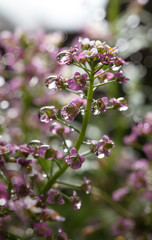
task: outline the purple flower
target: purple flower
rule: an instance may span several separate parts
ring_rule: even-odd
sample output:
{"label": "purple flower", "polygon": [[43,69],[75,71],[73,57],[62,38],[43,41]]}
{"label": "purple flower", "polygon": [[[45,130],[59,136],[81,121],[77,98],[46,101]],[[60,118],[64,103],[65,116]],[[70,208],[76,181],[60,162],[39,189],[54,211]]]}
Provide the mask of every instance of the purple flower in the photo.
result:
{"label": "purple flower", "polygon": [[66,163],[70,166],[71,166],[72,169],[76,169],[80,168],[85,159],[82,155],[79,155],[78,151],[74,148],[72,148],[69,153],[70,153],[69,155],[64,158],[66,159],[64,159]]}
{"label": "purple flower", "polygon": [[132,146],[136,143],[137,137],[137,135],[133,133],[129,134],[131,135],[126,135],[123,139],[124,144],[131,146]]}
{"label": "purple flower", "polygon": [[58,54],[56,59],[59,64],[62,65],[66,64],[68,65],[72,63],[73,63],[74,59],[74,56],[78,50],[78,46],[73,46],[75,47],[68,49],[70,50],[65,50],[61,52]]}
{"label": "purple flower", "polygon": [[106,111],[106,108],[108,104],[108,100],[109,101],[107,97],[103,97],[95,101],[91,104],[91,108],[90,109],[92,113],[92,114],[97,115],[101,112],[104,111]]}
{"label": "purple flower", "polygon": [[92,184],[90,180],[85,177],[84,177],[82,185],[82,188],[86,193],[87,194],[91,193],[92,188]]}
{"label": "purple flower", "polygon": [[147,200],[151,202],[152,202],[152,191],[150,190],[146,190],[144,194]]}
{"label": "purple flower", "polygon": [[114,201],[120,201],[127,193],[128,195],[129,190],[128,187],[122,187],[124,188],[117,189],[117,190],[113,192],[112,197]]}
{"label": "purple flower", "polygon": [[114,59],[112,55],[110,54],[101,54],[98,56],[102,63],[106,65],[107,65],[114,62]]}
{"label": "purple flower", "polygon": [[61,75],[52,75],[48,77],[45,82],[46,87],[52,90],[53,91],[55,91],[59,89],[63,89],[65,88],[64,85],[65,80],[61,78]]}
{"label": "purple flower", "polygon": [[48,123],[54,119],[55,118],[58,111],[59,110],[54,107],[56,106],[51,105],[53,106],[45,106],[40,109],[39,113],[39,117],[41,122]]}
{"label": "purple flower", "polygon": [[94,151],[98,158],[103,158],[105,156],[109,157],[110,155],[110,149],[113,149],[114,147],[115,146],[113,141],[109,139],[110,138],[106,135],[104,135],[102,139],[99,141],[97,143],[95,147],[95,150]]}
{"label": "purple flower", "polygon": [[76,191],[73,191],[73,195],[70,199],[71,203],[72,203],[74,211],[75,210],[79,210],[81,207],[82,202],[79,196],[78,196]]}
{"label": "purple flower", "polygon": [[69,88],[75,91],[83,89],[85,87],[87,78],[88,77],[87,74],[83,73],[83,74],[78,73],[80,72],[75,72],[74,77],[68,80],[68,84]]}
{"label": "purple flower", "polygon": [[86,60],[86,58],[84,54],[82,53],[81,53],[77,56],[75,56],[76,60],[82,63],[83,64],[85,64]]}
{"label": "purple flower", "polygon": [[25,159],[25,158],[20,157],[17,159],[17,163],[24,167],[26,167],[33,161],[31,160]]}
{"label": "purple flower", "polygon": [[135,222],[132,220],[131,219],[119,218],[116,224],[112,227],[112,231],[114,235],[123,235],[130,232],[134,227],[135,226]]}
{"label": "purple flower", "polygon": [[63,126],[59,124],[54,124],[56,125],[52,125],[50,128],[50,132],[51,132],[55,135],[61,136],[59,135],[67,134],[71,133],[71,131],[69,127]]}
{"label": "purple flower", "polygon": [[73,64],[74,59],[72,58],[74,58],[73,54],[65,50],[66,51],[63,51],[58,54],[56,59],[58,64],[63,65],[65,64],[70,65],[72,62]]}
{"label": "purple flower", "polygon": [[61,114],[64,119],[69,122],[72,122],[75,118],[77,115],[79,111],[78,107],[77,106],[74,102],[71,102],[71,103],[65,106],[61,109]]}
{"label": "purple flower", "polygon": [[115,58],[115,62],[114,62],[117,67],[118,65],[118,67],[122,65],[127,65],[128,63],[122,59],[117,56]]}
{"label": "purple flower", "polygon": [[101,70],[99,71],[95,74],[99,76],[98,77],[99,82],[101,82],[102,83],[112,79],[114,76],[114,74],[110,72],[102,73],[105,71]]}
{"label": "purple flower", "polygon": [[46,222],[37,222],[39,223],[35,223],[34,226],[34,227],[36,230],[37,235],[48,237],[52,235],[52,231]]}
{"label": "purple flower", "polygon": [[143,149],[144,152],[148,158],[152,159],[152,142],[145,144],[142,149]]}
{"label": "purple flower", "polygon": [[135,161],[132,166],[132,170],[135,171],[145,170],[144,171],[148,170],[149,164],[147,160],[145,159],[140,159],[136,161]]}
{"label": "purple flower", "polygon": [[58,231],[59,234],[57,240],[68,240],[67,234],[61,229],[63,228],[59,228]]}
{"label": "purple flower", "polygon": [[16,192],[18,197],[24,197],[33,193],[33,190],[31,190],[29,184],[28,184],[24,181],[22,177],[18,176],[17,176],[13,178],[13,184],[14,182],[13,187],[14,188]]}
{"label": "purple flower", "polygon": [[40,158],[45,158],[49,160],[61,158],[63,156],[62,153],[59,152],[55,149],[57,148],[51,147],[48,145],[41,145],[37,150],[37,156],[42,157]]}
{"label": "purple flower", "polygon": [[110,100],[108,101],[112,103],[112,107],[117,110],[122,111],[126,111],[128,108],[126,101],[123,97],[121,97],[117,99],[115,98],[110,99]]}
{"label": "purple flower", "polygon": [[56,204],[56,203],[60,205],[64,204],[64,200],[60,191],[55,189],[50,189],[48,193],[47,203],[48,202],[50,204]]}
{"label": "purple flower", "polygon": [[121,84],[121,83],[125,83],[129,81],[129,78],[127,78],[120,72],[119,72],[115,73],[115,74],[117,82]]}
{"label": "purple flower", "polygon": [[139,189],[145,187],[147,185],[146,172],[141,170],[142,171],[137,171],[130,174],[128,180],[129,185],[136,189]]}

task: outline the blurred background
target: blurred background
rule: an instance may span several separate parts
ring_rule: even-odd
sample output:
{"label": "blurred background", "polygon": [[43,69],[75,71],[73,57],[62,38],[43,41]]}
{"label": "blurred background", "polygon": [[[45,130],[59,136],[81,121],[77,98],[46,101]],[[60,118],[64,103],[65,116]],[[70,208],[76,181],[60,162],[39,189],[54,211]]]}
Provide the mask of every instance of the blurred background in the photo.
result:
{"label": "blurred background", "polygon": [[[140,122],[148,111],[152,111],[152,0],[79,0],[75,1],[65,0],[64,1],[58,0],[15,0],[11,1],[7,0],[0,0],[0,119],[0,130],[6,140],[18,144],[28,143],[33,139],[39,139],[43,142],[58,145],[58,142],[50,135],[49,126],[40,123],[37,115],[39,108],[45,105],[55,105],[59,108],[68,103],[74,96],[70,95],[65,92],[51,92],[45,86],[45,80],[48,75],[61,72],[63,76],[69,77],[76,71],[75,67],[69,66],[58,66],[56,62],[56,56],[60,49],[72,46],[76,43],[79,37],[86,37],[107,42],[111,46],[117,45],[119,49],[119,56],[130,63],[123,68],[124,75],[130,79],[129,83],[121,85],[112,85],[96,91],[95,99],[105,95],[109,97],[126,97],[129,107],[128,111],[123,113],[115,112],[110,112],[96,116],[96,122],[94,122],[94,116],[91,117],[87,133],[88,138],[92,138],[92,132],[94,133],[94,137],[97,141],[105,134],[109,135],[114,141],[117,147],[113,152],[109,161],[99,159],[97,160],[88,157],[88,163],[85,167],[79,174],[70,173],[66,176],[68,180],[74,179],[79,182],[84,174],[91,177],[94,185],[105,190],[110,196],[115,189],[122,186],[126,176],[121,173],[129,170],[124,163],[129,162],[139,157],[143,157],[141,152],[124,146],[123,141],[123,137],[130,132],[131,126]],[[74,240],[114,239],[114,237],[109,231],[111,225],[120,214],[112,209],[102,198],[97,193],[96,197],[81,196],[84,200],[82,210],[71,215],[71,209],[65,207],[64,212],[59,208],[67,219],[64,228],[68,234]],[[75,126],[79,128],[83,117],[81,115],[76,118]],[[128,237],[116,239],[121,240],[126,239],[131,240],[134,238]],[[124,208],[129,203],[124,202]],[[137,238],[143,240],[152,238],[139,238]]]}

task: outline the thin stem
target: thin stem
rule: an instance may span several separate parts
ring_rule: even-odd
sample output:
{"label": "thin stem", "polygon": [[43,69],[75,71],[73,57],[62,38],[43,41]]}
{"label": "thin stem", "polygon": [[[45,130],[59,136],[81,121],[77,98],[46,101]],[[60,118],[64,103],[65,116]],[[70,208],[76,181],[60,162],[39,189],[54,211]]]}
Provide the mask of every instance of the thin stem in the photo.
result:
{"label": "thin stem", "polygon": [[72,129],[78,133],[80,133],[80,131],[74,127],[72,126],[68,123],[61,119],[57,118],[56,117],[56,121],[57,121],[67,126],[71,129]]}
{"label": "thin stem", "polygon": [[56,181],[56,183],[67,186],[68,187],[73,188],[79,190],[81,190],[81,186],[78,186],[71,184],[59,181]]}
{"label": "thin stem", "polygon": [[80,154],[84,156],[85,156],[93,152],[90,150],[87,151],[83,153]]}
{"label": "thin stem", "polygon": [[[79,134],[79,136],[75,145],[75,147],[78,151],[83,141],[85,134],[88,123],[89,118],[90,114],[90,108],[92,100],[93,94],[94,75],[94,69],[92,66],[92,71],[90,75],[90,83],[88,91],[87,99],[87,103],[85,111],[85,113],[82,124],[81,130]],[[68,167],[69,166],[65,163],[64,163],[59,171],[56,172],[48,182],[45,186],[42,192],[44,193],[48,191],[50,187],[56,180],[59,177],[65,172]]]}
{"label": "thin stem", "polygon": [[[75,91],[68,88],[66,88],[66,90],[75,94],[81,96],[83,92]],[[82,97],[86,99],[86,96],[82,95],[84,96]]]}
{"label": "thin stem", "polygon": [[116,82],[116,80],[112,80],[110,81],[104,82],[100,84],[94,85],[94,90],[99,87],[105,85]]}
{"label": "thin stem", "polygon": [[92,102],[93,92],[94,75],[94,73],[93,68],[92,71],[90,75],[90,83],[88,91],[87,99],[87,103],[85,111],[85,113],[82,124],[81,131],[78,138],[76,143],[75,146],[75,147],[78,151],[83,141],[85,134],[88,123],[89,118],[90,114],[90,107]]}
{"label": "thin stem", "polygon": [[93,196],[98,196],[100,197],[106,202],[114,209],[120,214],[123,216],[129,218],[127,217],[131,218],[132,216],[132,215],[129,211],[124,208],[119,204],[114,201],[107,193],[100,188],[101,189],[99,189],[95,187],[93,187],[92,192]]}

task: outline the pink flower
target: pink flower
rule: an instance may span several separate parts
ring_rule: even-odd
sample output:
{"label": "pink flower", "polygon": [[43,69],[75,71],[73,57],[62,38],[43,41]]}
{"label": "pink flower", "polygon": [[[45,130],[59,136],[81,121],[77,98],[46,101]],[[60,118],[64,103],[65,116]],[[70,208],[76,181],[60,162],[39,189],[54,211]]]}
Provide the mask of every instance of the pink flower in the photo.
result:
{"label": "pink flower", "polygon": [[80,168],[85,159],[82,155],[79,155],[78,151],[74,148],[72,148],[69,153],[70,153],[69,155],[64,158],[66,159],[64,159],[66,163],[70,166],[71,166],[72,169],[76,169]]}
{"label": "pink flower", "polygon": [[75,210],[79,210],[81,207],[82,202],[79,196],[78,196],[76,191],[73,191],[73,195],[70,200],[71,200],[72,206],[73,204],[73,209]]}
{"label": "pink flower", "polygon": [[54,107],[56,106],[51,105],[53,106],[45,106],[40,109],[39,113],[39,117],[41,122],[48,123],[54,119],[55,118],[58,111],[59,110]]}
{"label": "pink flower", "polygon": [[129,81],[129,78],[127,78],[120,72],[119,72],[115,73],[115,74],[117,82],[121,84],[121,83],[125,83]]}
{"label": "pink flower", "polygon": [[98,144],[95,145],[95,147],[94,151],[97,156],[97,157],[102,158],[105,156],[109,157],[110,155],[110,149],[113,149],[114,147],[115,146],[113,141],[109,139],[110,138],[106,135],[104,135],[102,139],[96,143]]}
{"label": "pink flower", "polygon": [[71,102],[71,103],[65,106],[61,109],[61,114],[63,119],[64,118],[66,121],[71,122],[74,120],[77,115],[79,111],[78,107],[77,106],[74,102]]}
{"label": "pink flower", "polygon": [[36,230],[37,235],[48,237],[52,235],[52,231],[46,222],[37,222],[39,223],[35,223],[34,226],[34,227]]}
{"label": "pink flower", "polygon": [[50,204],[55,204],[58,203],[56,204],[63,205],[65,203],[61,193],[60,191],[52,188],[52,189],[49,190],[48,195],[47,202]]}
{"label": "pink flower", "polygon": [[78,72],[77,71],[74,75],[74,77],[68,80],[68,84],[69,88],[75,91],[83,89],[85,87],[87,78],[88,77],[87,74],[83,73],[84,74],[81,74]]}

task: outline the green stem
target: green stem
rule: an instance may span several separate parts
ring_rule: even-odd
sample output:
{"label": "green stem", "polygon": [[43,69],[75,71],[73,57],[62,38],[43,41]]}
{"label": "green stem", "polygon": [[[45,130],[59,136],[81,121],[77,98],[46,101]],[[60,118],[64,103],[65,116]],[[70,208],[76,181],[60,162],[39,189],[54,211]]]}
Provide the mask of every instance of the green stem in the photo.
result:
{"label": "green stem", "polygon": [[[93,94],[94,75],[94,70],[92,66],[92,70],[90,76],[90,83],[88,91],[87,99],[87,103],[85,111],[85,115],[84,116],[80,133],[76,143],[75,146],[75,147],[78,151],[83,141],[85,134],[89,118],[90,114],[90,108],[92,100]],[[44,193],[48,191],[51,186],[56,180],[57,179],[65,172],[68,167],[69,166],[65,163],[64,163],[61,168],[61,169],[56,172],[48,182],[45,186],[42,192]]]}
{"label": "green stem", "polygon": [[99,189],[95,187],[93,187],[92,192],[93,196],[98,196],[100,197],[106,202],[114,209],[120,214],[125,217],[130,218],[132,217],[132,214],[127,210],[119,204],[114,201],[107,193],[100,188],[101,189]]}
{"label": "green stem", "polygon": [[101,84],[94,85],[94,90],[99,87],[105,85],[116,82],[116,80],[112,80],[110,81],[101,83]]}
{"label": "green stem", "polygon": [[88,123],[89,118],[90,114],[90,107],[92,102],[93,92],[94,76],[94,72],[92,68],[92,71],[90,75],[90,83],[88,91],[87,99],[87,103],[85,111],[85,113],[82,124],[81,131],[79,135],[78,139],[75,145],[75,147],[78,151],[83,141],[85,134]]}
{"label": "green stem", "polygon": [[80,131],[66,122],[64,120],[57,118],[56,117],[56,121],[57,121],[65,125],[71,129],[72,129],[78,133],[80,133]]}
{"label": "green stem", "polygon": [[64,185],[68,187],[73,188],[79,190],[81,190],[81,186],[78,186],[71,184],[59,181],[56,181],[57,184]]}

